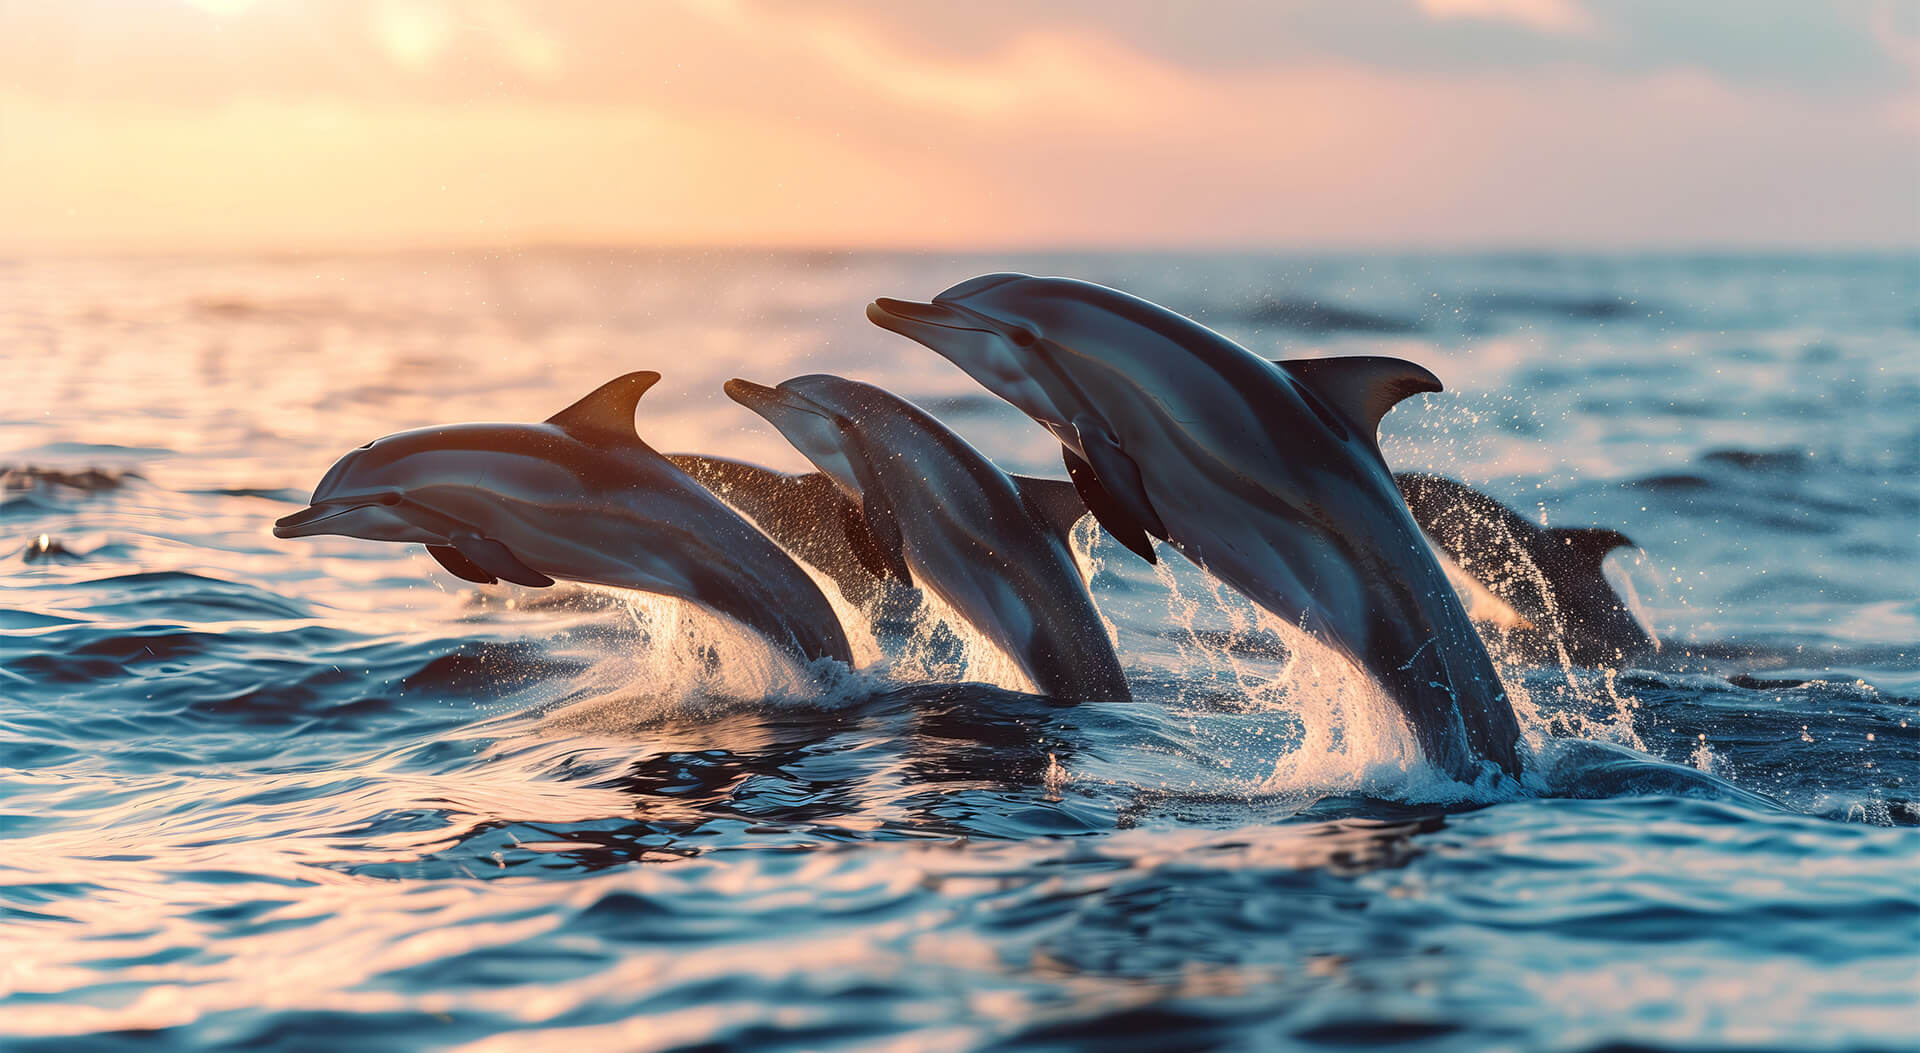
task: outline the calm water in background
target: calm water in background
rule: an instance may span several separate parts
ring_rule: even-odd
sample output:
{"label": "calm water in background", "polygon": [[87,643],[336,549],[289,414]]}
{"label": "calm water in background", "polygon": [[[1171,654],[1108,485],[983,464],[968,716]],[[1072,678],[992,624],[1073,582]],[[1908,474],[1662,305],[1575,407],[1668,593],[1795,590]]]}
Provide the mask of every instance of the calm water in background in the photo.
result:
{"label": "calm water in background", "polygon": [[[99,492],[50,483],[0,493],[0,1027],[7,1048],[287,1046],[866,1047],[1428,1046],[1434,1048],[1911,1048],[1920,1016],[1920,269],[1911,257],[1571,257],[926,256],[553,252],[372,257],[0,262],[0,465],[136,472]],[[338,455],[378,435],[431,423],[541,419],[620,371],[661,370],[639,423],[652,445],[802,466],[771,429],[720,395],[721,382],[833,371],[880,383],[928,407],[1009,469],[1059,474],[1053,441],[932,353],[867,325],[861,307],[875,294],[923,298],[964,277],[1001,268],[1069,274],[1120,286],[1197,317],[1265,354],[1390,353],[1429,364],[1450,387],[1388,415],[1389,463],[1456,476],[1553,525],[1612,525],[1643,546],[1612,569],[1667,646],[1619,675],[1509,666],[1536,761],[1525,792],[1479,793],[1431,773],[1365,686],[1172,556],[1155,572],[1081,524],[1079,547],[1140,699],[1132,705],[1046,706],[964,631],[936,620],[875,628],[866,670],[809,678],[779,667],[756,642],[674,604],[577,590],[477,589],[443,574],[418,547],[269,536]]]}

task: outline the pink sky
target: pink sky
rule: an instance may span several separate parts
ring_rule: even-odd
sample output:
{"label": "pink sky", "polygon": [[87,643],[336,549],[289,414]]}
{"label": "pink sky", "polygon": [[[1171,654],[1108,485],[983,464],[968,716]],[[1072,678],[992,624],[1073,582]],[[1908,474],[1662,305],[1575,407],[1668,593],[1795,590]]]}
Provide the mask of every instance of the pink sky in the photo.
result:
{"label": "pink sky", "polygon": [[556,242],[931,247],[1096,246],[1912,246],[1920,239],[1920,28],[1907,5],[1513,0],[1377,0],[1356,4],[1094,2],[886,5],[829,0],[659,0],[637,4],[557,0],[0,0],[0,251],[294,249]]}

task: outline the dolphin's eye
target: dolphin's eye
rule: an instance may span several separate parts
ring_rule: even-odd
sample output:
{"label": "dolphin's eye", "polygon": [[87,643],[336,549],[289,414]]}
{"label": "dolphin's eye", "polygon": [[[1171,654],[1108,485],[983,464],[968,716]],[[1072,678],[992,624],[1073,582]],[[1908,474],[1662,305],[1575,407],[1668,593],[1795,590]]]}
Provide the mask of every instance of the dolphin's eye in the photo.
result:
{"label": "dolphin's eye", "polygon": [[1023,348],[1031,347],[1037,342],[1038,338],[1032,331],[1022,328],[1015,328],[1009,334],[1009,339],[1017,346]]}
{"label": "dolphin's eye", "polygon": [[397,506],[403,502],[403,498],[400,493],[392,491],[387,491],[378,495],[379,503],[386,506]]}

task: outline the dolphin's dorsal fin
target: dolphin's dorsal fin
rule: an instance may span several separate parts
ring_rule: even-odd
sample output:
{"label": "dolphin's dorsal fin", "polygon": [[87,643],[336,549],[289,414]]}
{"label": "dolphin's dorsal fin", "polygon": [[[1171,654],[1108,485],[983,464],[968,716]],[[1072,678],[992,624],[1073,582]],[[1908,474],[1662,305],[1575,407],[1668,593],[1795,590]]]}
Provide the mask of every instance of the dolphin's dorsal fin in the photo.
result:
{"label": "dolphin's dorsal fin", "polygon": [[1070,539],[1073,528],[1089,510],[1071,481],[1016,475],[1011,477],[1024,502],[1035,517],[1047,530],[1064,541]]}
{"label": "dolphin's dorsal fin", "polygon": [[613,379],[548,419],[548,423],[578,438],[629,441],[638,439],[634,418],[638,402],[642,395],[660,379],[660,374],[653,371],[635,371]]}
{"label": "dolphin's dorsal fin", "polygon": [[1306,385],[1348,419],[1370,438],[1376,437],[1380,420],[1397,403],[1415,394],[1442,391],[1440,380],[1427,369],[1409,361],[1383,356],[1352,356],[1316,359],[1274,360],[1276,364]]}
{"label": "dolphin's dorsal fin", "polygon": [[1604,528],[1551,528],[1546,530],[1553,552],[1577,565],[1597,571],[1606,555],[1617,547],[1635,547],[1631,540],[1618,531]]}

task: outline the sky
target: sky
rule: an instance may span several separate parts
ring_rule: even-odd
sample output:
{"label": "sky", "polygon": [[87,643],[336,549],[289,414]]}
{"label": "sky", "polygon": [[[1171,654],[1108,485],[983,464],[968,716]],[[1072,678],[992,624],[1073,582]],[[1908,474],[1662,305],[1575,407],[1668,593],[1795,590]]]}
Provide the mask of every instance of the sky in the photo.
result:
{"label": "sky", "polygon": [[0,252],[291,251],[565,243],[930,248],[1683,248],[1920,246],[1920,3],[1913,0],[1186,0],[963,0],[0,0]]}

